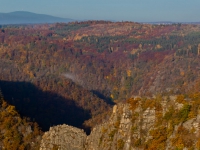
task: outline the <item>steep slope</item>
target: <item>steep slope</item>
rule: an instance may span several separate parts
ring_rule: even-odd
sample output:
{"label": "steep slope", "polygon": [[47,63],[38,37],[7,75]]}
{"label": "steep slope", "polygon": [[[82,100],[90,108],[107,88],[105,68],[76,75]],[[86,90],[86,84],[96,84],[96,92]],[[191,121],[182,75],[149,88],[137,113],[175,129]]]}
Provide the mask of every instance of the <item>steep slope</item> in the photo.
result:
{"label": "steep slope", "polygon": [[[90,92],[78,86],[69,80],[63,79],[62,85],[54,86],[60,83],[57,83],[58,80],[52,80],[48,81],[48,77],[42,81],[38,81],[35,85],[31,83],[27,82],[19,82],[0,81],[0,86],[5,96],[9,103],[15,106],[21,115],[28,117],[35,121],[39,123],[40,127],[45,131],[49,129],[49,127],[53,125],[57,125],[65,123],[76,127],[83,128],[89,132],[89,126],[83,125],[84,121],[88,120],[92,116],[98,118],[98,115],[102,113],[105,108],[105,114],[109,110],[109,106],[101,99],[96,96]],[[41,84],[46,84],[46,82],[48,87],[51,87],[51,91],[50,89],[43,90],[39,88]],[[96,119],[95,121],[96,123],[101,122]],[[60,95],[60,93],[64,93],[64,95]],[[101,116],[99,119],[102,120]]]}
{"label": "steep slope", "polygon": [[[41,150],[48,149],[54,144],[60,149],[63,150],[70,146],[70,149],[77,150],[118,150],[141,149],[151,150],[178,149],[200,149],[200,114],[199,110],[200,106],[200,94],[194,94],[184,98],[184,95],[165,97],[158,96],[155,98],[132,98],[128,100],[128,104],[118,104],[113,107],[113,112],[109,120],[100,125],[94,127],[90,135],[86,138],[84,133],[81,132],[81,130],[75,129],[66,125],[53,127],[47,132],[43,136],[40,148]],[[70,134],[66,131],[71,130]]]}
{"label": "steep slope", "polygon": [[42,133],[39,128],[37,123],[35,123],[28,121],[24,118],[21,118],[14,106],[8,104],[4,99],[1,93],[0,95],[0,149],[18,150],[19,149],[35,150],[39,148],[38,146],[40,142]]}

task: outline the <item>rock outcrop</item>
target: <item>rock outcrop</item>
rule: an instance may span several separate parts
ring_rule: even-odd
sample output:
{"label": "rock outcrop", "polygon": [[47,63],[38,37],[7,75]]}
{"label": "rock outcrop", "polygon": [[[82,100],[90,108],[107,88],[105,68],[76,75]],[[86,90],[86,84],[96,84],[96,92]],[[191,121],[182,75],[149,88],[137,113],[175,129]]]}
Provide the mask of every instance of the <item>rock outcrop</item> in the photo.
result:
{"label": "rock outcrop", "polygon": [[81,130],[67,125],[57,126],[50,128],[50,131],[44,134],[43,139],[41,143],[40,150],[44,150],[56,148],[60,150],[123,150],[146,149],[189,149],[191,148],[196,149],[200,148],[200,114],[198,108],[195,115],[192,111],[193,111],[194,104],[184,103],[178,103],[175,98],[168,99],[164,97],[160,103],[158,99],[150,100],[147,99],[143,100],[139,98],[134,98],[129,100],[129,103],[115,105],[113,108],[113,112],[109,120],[101,124],[96,126],[92,131],[90,135],[88,136]]}
{"label": "rock outcrop", "polygon": [[41,143],[40,150],[52,150],[50,149],[57,150],[55,149],[64,150],[84,150],[85,145],[86,141],[86,137],[87,137],[83,130],[67,125],[63,124],[65,125],[60,125],[53,127],[51,127],[49,131],[44,134]]}

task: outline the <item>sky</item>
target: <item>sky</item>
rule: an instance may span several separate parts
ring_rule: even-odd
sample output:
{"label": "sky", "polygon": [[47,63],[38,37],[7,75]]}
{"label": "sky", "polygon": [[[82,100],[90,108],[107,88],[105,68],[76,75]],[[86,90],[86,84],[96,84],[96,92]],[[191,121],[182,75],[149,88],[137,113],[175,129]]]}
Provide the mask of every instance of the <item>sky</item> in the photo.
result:
{"label": "sky", "polygon": [[27,11],[42,14],[46,14],[55,16],[59,17],[75,19],[80,20],[100,20],[123,21],[148,22],[164,21],[183,22],[200,22],[200,0],[0,0],[0,13],[6,13],[16,11]]}

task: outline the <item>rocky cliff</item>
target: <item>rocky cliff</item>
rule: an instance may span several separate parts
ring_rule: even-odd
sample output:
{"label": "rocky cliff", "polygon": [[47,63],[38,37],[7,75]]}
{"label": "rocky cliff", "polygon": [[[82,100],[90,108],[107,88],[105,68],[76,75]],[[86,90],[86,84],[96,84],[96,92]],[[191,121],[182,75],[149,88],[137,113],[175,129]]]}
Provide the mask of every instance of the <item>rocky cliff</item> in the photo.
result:
{"label": "rocky cliff", "polygon": [[49,131],[44,134],[41,144],[40,150],[52,149],[67,150],[114,150],[155,149],[200,149],[200,103],[199,98],[195,97],[196,96],[186,98],[185,96],[158,97],[152,98],[132,98],[128,100],[128,103],[115,105],[113,108],[113,112],[109,120],[100,125],[98,125],[94,128],[89,136],[88,136],[81,130],[70,126],[64,125],[52,127]]}
{"label": "rocky cliff", "polygon": [[85,146],[86,140],[87,135],[84,132],[84,131],[74,127],[70,126],[63,124],[65,125],[60,125],[53,127],[51,127],[49,131],[44,134],[42,140],[40,148],[40,150],[48,150],[52,149],[67,150],[83,150]]}

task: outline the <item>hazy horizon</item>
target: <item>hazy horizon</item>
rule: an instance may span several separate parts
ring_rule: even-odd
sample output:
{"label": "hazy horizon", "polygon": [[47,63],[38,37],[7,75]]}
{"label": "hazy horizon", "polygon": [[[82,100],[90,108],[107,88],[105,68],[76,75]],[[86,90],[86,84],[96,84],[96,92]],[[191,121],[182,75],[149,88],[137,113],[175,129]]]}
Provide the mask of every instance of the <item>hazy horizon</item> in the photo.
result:
{"label": "hazy horizon", "polygon": [[8,0],[0,0],[1,3],[0,8],[0,13],[7,13],[17,11],[26,11],[35,13],[40,14],[44,14],[58,17],[75,19],[76,20],[102,20],[125,21],[148,22],[170,21],[173,22],[200,22],[199,16],[200,12],[199,5],[200,5],[200,1],[196,0],[191,1],[183,0],[178,0],[174,1],[170,0],[166,1],[154,0],[149,1],[141,0],[123,0],[125,1],[118,0],[111,0],[107,1],[103,0],[101,1],[87,0],[83,1],[79,0],[68,0],[66,1],[62,0],[58,1],[54,0],[50,1],[45,0],[41,1],[37,0],[33,1],[29,1],[17,0],[19,1],[12,0],[6,1]]}

